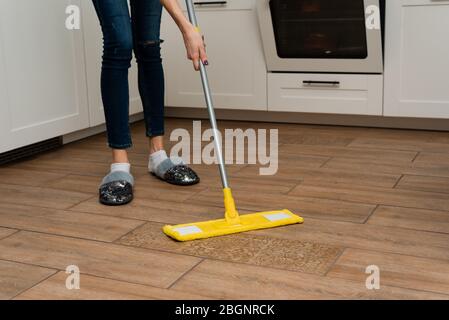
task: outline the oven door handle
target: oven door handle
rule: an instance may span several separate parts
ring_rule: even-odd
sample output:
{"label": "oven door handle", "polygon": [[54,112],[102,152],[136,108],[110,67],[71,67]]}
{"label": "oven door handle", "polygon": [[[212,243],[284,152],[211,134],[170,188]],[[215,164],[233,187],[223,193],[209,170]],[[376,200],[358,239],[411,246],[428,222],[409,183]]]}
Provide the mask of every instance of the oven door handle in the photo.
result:
{"label": "oven door handle", "polygon": [[303,86],[307,86],[312,87],[312,86],[319,87],[328,86],[335,87],[339,87],[341,83],[339,82],[341,81],[320,81],[308,80],[304,80],[303,82]]}

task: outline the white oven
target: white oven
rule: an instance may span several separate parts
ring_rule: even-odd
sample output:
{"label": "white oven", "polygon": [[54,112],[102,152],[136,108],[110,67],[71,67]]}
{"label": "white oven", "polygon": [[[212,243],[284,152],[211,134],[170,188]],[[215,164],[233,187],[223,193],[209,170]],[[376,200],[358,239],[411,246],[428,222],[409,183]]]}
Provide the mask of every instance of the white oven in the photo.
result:
{"label": "white oven", "polygon": [[379,8],[380,4],[379,0],[257,0],[257,8],[266,60],[268,70],[272,72],[302,72],[325,73],[352,73],[379,74],[383,72],[382,34],[381,28],[368,28],[366,22],[368,18],[373,18],[376,23],[380,18],[374,9]]}

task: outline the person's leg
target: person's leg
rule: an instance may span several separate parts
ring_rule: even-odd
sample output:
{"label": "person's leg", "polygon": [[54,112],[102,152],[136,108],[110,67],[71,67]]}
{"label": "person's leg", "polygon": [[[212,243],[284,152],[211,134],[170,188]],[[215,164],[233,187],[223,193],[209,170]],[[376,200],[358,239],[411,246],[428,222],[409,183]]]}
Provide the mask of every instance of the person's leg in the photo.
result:
{"label": "person's leg", "polygon": [[146,134],[150,139],[150,154],[158,151],[163,150],[164,120],[164,99],[165,95],[164,78],[164,74],[161,55],[161,44],[160,33],[162,6],[159,0],[148,0],[144,1],[136,0],[131,0],[132,20],[134,43],[134,49],[138,66],[138,82],[139,90],[143,105],[146,129]]}
{"label": "person's leg", "polygon": [[[128,70],[131,64],[133,45],[132,32],[127,2],[126,0],[93,0],[96,11],[99,18],[103,34],[103,54],[101,76],[101,92],[104,108],[108,137],[109,146],[113,149],[122,150],[129,148],[132,144],[129,126],[129,97]],[[124,160],[123,157],[119,160]]]}
{"label": "person's leg", "polygon": [[163,143],[164,127],[164,75],[161,54],[161,44],[160,33],[162,6],[159,0],[131,0],[131,4],[134,47],[138,65],[138,76],[139,90],[143,105],[146,128],[146,134],[149,138],[149,171],[165,181],[175,184],[182,185],[191,185],[199,182],[199,178],[195,172],[180,162],[179,159],[169,159],[165,151]]}
{"label": "person's leg", "polygon": [[92,0],[100,22],[103,34],[103,54],[101,74],[101,90],[107,129],[108,143],[112,151],[112,163],[110,173],[104,177],[100,189],[100,201],[105,204],[117,205],[127,203],[132,200],[132,187],[134,180],[130,172],[130,166],[126,149],[132,146],[129,124],[129,100],[128,71],[132,57],[133,43],[130,16],[126,0]]}

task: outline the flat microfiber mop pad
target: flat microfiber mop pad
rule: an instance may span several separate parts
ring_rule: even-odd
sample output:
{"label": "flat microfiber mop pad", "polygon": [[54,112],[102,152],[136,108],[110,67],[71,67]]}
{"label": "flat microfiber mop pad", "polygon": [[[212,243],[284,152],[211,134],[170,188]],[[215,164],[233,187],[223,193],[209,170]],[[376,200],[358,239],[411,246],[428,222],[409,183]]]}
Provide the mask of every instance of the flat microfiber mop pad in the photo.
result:
{"label": "flat microfiber mop pad", "polygon": [[165,226],[163,229],[164,233],[178,241],[188,241],[243,232],[253,230],[271,228],[292,224],[303,223],[303,219],[300,217],[295,215],[288,210],[284,209],[284,210],[265,212],[243,215],[239,216],[240,222],[235,224],[230,223],[225,219],[216,220],[172,226]]}
{"label": "flat microfiber mop pad", "polygon": [[202,222],[183,224],[173,226],[169,225],[163,227],[164,233],[177,241],[187,241],[231,234],[253,230],[263,229],[293,224],[301,223],[305,222],[302,218],[285,209],[281,210],[253,213],[254,214],[239,215],[236,209],[231,189],[225,187],[224,191],[225,218],[221,219]]}

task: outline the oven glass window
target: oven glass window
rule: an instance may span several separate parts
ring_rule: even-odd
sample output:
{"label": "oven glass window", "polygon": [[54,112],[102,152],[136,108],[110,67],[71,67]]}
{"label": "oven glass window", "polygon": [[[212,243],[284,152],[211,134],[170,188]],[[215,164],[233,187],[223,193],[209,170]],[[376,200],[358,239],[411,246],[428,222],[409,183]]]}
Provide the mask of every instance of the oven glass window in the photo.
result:
{"label": "oven glass window", "polygon": [[270,6],[278,56],[282,58],[345,59],[363,59],[368,58],[365,19],[365,8],[363,0],[270,0]]}

